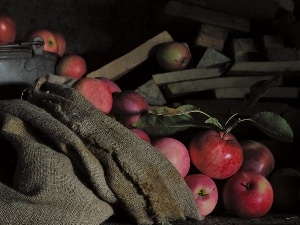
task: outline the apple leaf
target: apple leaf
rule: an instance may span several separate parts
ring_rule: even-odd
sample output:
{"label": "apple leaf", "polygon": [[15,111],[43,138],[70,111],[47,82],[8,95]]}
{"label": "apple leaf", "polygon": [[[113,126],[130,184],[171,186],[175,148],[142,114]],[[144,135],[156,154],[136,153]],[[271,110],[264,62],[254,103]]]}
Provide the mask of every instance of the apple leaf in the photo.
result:
{"label": "apple leaf", "polygon": [[[148,134],[154,136],[165,136],[173,134],[177,132],[182,131],[192,127],[201,127],[208,126],[205,124],[212,124],[216,126],[221,126],[217,119],[211,117],[199,109],[192,105],[184,105],[177,108],[171,108],[166,106],[158,107],[150,111],[146,114],[142,116],[139,120],[132,125],[133,127],[142,129]],[[192,115],[192,113],[197,113],[202,115],[200,123],[199,118],[195,119]]]}
{"label": "apple leaf", "polygon": [[245,105],[242,111],[240,112],[242,113],[249,110],[251,108],[256,104],[261,95],[271,87],[272,87],[282,82],[282,78],[280,74],[278,75],[273,77],[272,79],[268,80],[262,80],[255,83],[250,87],[250,93],[247,93],[245,96]]}
{"label": "apple leaf", "polygon": [[293,132],[290,126],[284,118],[277,114],[272,112],[260,112],[255,114],[250,117],[250,121],[257,127],[266,134],[271,137],[280,141],[289,142],[293,142]]}

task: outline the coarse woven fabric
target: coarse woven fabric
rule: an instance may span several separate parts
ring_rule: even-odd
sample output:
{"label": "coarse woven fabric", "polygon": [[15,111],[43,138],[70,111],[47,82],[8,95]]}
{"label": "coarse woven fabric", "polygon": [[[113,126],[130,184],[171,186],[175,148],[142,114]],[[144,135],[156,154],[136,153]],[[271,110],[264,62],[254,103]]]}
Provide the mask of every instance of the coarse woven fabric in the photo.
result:
{"label": "coarse woven fabric", "polygon": [[50,74],[37,80],[28,91],[28,98],[24,100],[5,100],[0,102],[1,137],[9,141],[18,153],[18,159],[13,184],[9,186],[1,183],[0,190],[0,224],[99,224],[105,221],[121,208],[127,213],[134,223],[141,224],[151,224],[160,222],[191,219],[196,220],[201,220],[192,194],[181,176],[168,160],[164,157],[150,144],[139,138],[131,131],[107,115],[102,113],[69,85],[73,83],[55,75]]}

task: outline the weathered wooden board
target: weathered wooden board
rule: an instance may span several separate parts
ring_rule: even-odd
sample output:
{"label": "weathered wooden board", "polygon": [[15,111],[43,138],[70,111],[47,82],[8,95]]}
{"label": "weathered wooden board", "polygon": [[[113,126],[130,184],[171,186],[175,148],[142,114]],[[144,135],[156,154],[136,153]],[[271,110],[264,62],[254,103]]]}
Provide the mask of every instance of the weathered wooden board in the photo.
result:
{"label": "weathered wooden board", "polygon": [[283,35],[264,35],[263,34],[262,39],[263,48],[282,48],[286,47],[284,45],[285,39]]}
{"label": "weathered wooden board", "polygon": [[196,67],[198,68],[202,68],[217,67],[225,65],[231,62],[231,59],[226,56],[220,52],[212,48],[207,48]]}
{"label": "weathered wooden board", "polygon": [[233,56],[235,62],[249,61],[250,60],[249,55],[249,53],[257,52],[261,52],[260,51],[259,47],[256,42],[253,38],[236,38],[231,40],[231,48]]}
{"label": "weathered wooden board", "polygon": [[[271,87],[259,97],[262,98],[289,98],[291,99],[298,98],[300,89],[299,87]],[[250,92],[250,88],[248,87],[244,87],[246,88],[224,88],[216,89],[214,90],[216,98],[244,98],[246,94]]]}
{"label": "weathered wooden board", "polygon": [[147,101],[148,101],[149,105],[155,105],[160,106],[166,104],[166,100],[164,96],[155,82],[151,79],[142,85],[137,88],[136,91],[140,93],[143,97],[144,96]]}
{"label": "weathered wooden board", "polygon": [[[266,56],[266,60],[272,62],[279,62],[294,61],[298,60],[298,52],[296,48],[269,48],[264,50],[265,56]],[[300,64],[300,61],[299,62]]]}
{"label": "weathered wooden board", "polygon": [[233,64],[229,71],[228,70],[227,75],[238,75],[236,76],[245,75],[250,75],[248,76],[255,75],[253,76],[262,75],[266,75],[270,74],[274,75],[278,74],[287,75],[293,75],[299,76],[300,68],[300,61],[289,61],[287,62],[241,62]]}
{"label": "weathered wooden board", "polygon": [[252,1],[246,0],[179,0],[186,3],[193,4],[207,8],[225,12],[236,15],[256,20],[268,21],[274,18],[277,12],[279,5],[279,0],[276,1],[272,0],[250,0]]}
{"label": "weathered wooden board", "polygon": [[226,40],[228,35],[228,30],[223,28],[208,24],[202,24],[201,27],[200,31],[199,31],[195,41],[195,45],[198,46],[216,49],[217,50],[221,52],[222,51]]}
{"label": "weathered wooden board", "polygon": [[218,77],[222,74],[219,68],[211,68],[207,69],[203,68],[192,68],[194,69],[190,69],[179,71],[170,72],[158,74],[151,75],[154,81],[158,86],[162,86],[168,84],[186,81],[190,81],[208,78]]}
{"label": "weathered wooden board", "polygon": [[155,36],[133,50],[119,58],[90,73],[86,77],[100,77],[100,76],[108,78],[112,80],[116,80],[125,74],[129,72],[148,59],[154,54],[155,54],[158,46],[163,43],[173,41],[173,39],[170,34],[166,31],[164,31]]}
{"label": "weathered wooden board", "polygon": [[261,80],[269,80],[274,77],[272,76],[245,76],[241,77],[222,77],[206,79],[202,79],[198,80],[181,82],[169,84],[168,83],[167,87],[171,94],[176,95],[180,95],[187,94],[200,91],[211,90],[219,88],[243,87],[249,87],[253,85],[255,83]]}
{"label": "weathered wooden board", "polygon": [[246,32],[250,32],[250,20],[242,17],[213,10],[198,6],[184,3],[179,1],[171,0],[167,4],[164,10],[164,14],[169,15],[175,16],[183,18],[192,20],[198,22],[205,23],[234,30]]}
{"label": "weathered wooden board", "polygon": [[293,12],[295,8],[295,4],[294,0],[273,0],[279,3],[279,8],[280,10],[284,10],[288,12]]}

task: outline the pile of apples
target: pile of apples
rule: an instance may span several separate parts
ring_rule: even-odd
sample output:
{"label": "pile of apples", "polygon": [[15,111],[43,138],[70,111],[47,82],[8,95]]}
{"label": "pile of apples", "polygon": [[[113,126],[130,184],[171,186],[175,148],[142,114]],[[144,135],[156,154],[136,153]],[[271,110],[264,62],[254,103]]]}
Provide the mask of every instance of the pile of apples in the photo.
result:
{"label": "pile of apples", "polygon": [[[73,87],[97,108],[104,113],[114,118],[141,138],[153,146],[169,160],[186,182],[194,196],[200,214],[203,218],[221,208],[235,216],[247,218],[258,218],[269,212],[272,207],[277,209],[294,212],[300,209],[300,175],[296,169],[284,168],[274,172],[275,160],[271,150],[262,143],[254,140],[239,140],[230,132],[210,129],[202,130],[192,138],[187,147],[179,138],[170,137],[156,137],[139,128],[135,127],[135,123],[145,114],[149,111],[150,107],[146,99],[136,91],[130,90],[123,90],[113,81],[103,77],[91,78],[83,77],[74,83]],[[157,53],[157,62],[165,71],[173,71],[185,69],[191,57],[187,44],[178,42],[170,42],[161,46]],[[283,198],[282,191],[291,193]]]}
{"label": "pile of apples", "polygon": [[[44,28],[39,28],[29,31],[26,35],[24,41],[28,42],[33,41],[34,38],[38,36],[44,40],[43,50],[46,52],[57,54],[59,57],[58,63],[56,67],[56,74],[58,75],[70,77],[78,79],[86,74],[87,68],[86,62],[84,58],[76,53],[70,54],[65,54],[67,47],[67,43],[66,39],[62,33],[52,29]],[[14,19],[11,14],[7,11],[2,10],[0,13],[0,45],[14,44],[16,40],[16,23]]]}

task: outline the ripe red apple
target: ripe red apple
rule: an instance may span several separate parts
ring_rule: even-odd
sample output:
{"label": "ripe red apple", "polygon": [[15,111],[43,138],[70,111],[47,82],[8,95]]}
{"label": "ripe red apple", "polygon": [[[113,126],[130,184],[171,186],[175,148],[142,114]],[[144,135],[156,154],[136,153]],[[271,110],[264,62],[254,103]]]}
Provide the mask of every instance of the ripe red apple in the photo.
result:
{"label": "ripe red apple", "polygon": [[187,175],[184,179],[188,186],[191,190],[194,196],[199,213],[201,217],[204,217],[210,214],[215,208],[217,204],[218,200],[218,190],[215,182],[209,177],[203,174],[189,174],[191,175]]}
{"label": "ripe red apple", "polygon": [[1,10],[0,13],[0,45],[4,45],[9,44],[14,42],[16,37],[16,25],[14,20],[11,14],[10,14],[6,11]]}
{"label": "ripe red apple", "polygon": [[57,54],[59,50],[59,47],[54,33],[48,29],[44,28],[40,28],[42,29],[37,29],[32,31],[27,34],[26,39],[26,40],[31,41],[37,36],[40,36],[44,41],[44,51],[52,52]]}
{"label": "ripe red apple", "polygon": [[191,59],[191,54],[187,44],[179,42],[173,41],[172,42],[168,42],[161,45],[158,50],[156,55],[158,64],[163,70],[168,71],[177,71],[185,69],[189,64]]}
{"label": "ripe red apple", "polygon": [[111,91],[112,93],[116,93],[121,92],[121,90],[119,86],[113,81],[112,80],[105,77],[96,77],[96,79],[98,79],[106,83]]}
{"label": "ripe red apple", "polygon": [[92,78],[82,78],[78,80],[71,86],[74,88],[89,101],[98,109],[104,113],[109,114],[112,107],[113,98],[111,92],[105,83],[99,80]]}
{"label": "ripe red apple", "polygon": [[224,179],[229,177],[236,173],[239,170],[243,160],[243,153],[242,148],[234,136],[230,133],[224,134],[224,132],[220,132],[213,130],[207,130],[201,132],[194,137],[191,141],[189,145],[189,151],[192,164],[200,171],[204,174],[212,178],[217,179]]}
{"label": "ripe red apple", "polygon": [[266,146],[259,142],[251,140],[244,140],[239,142],[242,147],[243,151],[243,162],[240,168],[240,170],[245,171],[256,172],[254,173],[260,174],[266,177],[273,171],[275,164],[275,160],[273,155],[269,148],[266,147]]}
{"label": "ripe red apple", "polygon": [[79,55],[75,54],[72,54],[68,55],[64,55],[58,62],[56,68],[56,74],[62,76],[78,79],[80,79],[86,73],[87,69],[87,67],[85,59]]}
{"label": "ripe red apple", "polygon": [[293,168],[280,168],[275,171],[270,175],[269,180],[273,188],[274,194],[274,199],[273,206],[276,211],[287,213],[300,212],[300,201],[299,197],[300,185],[300,172]]}
{"label": "ripe red apple", "polygon": [[153,140],[152,143],[153,146],[167,158],[178,171],[181,175],[183,177],[184,177],[188,174],[190,167],[190,159],[188,151],[184,144],[178,140],[173,138],[167,137],[161,137],[163,138],[158,138]]}
{"label": "ripe red apple", "polygon": [[149,143],[151,143],[151,140],[148,134],[141,129],[137,128],[131,128],[130,130],[137,135],[137,136],[146,141]]}
{"label": "ripe red apple", "polygon": [[58,50],[57,54],[61,57],[64,55],[66,50],[67,44],[66,40],[64,36],[61,32],[55,31],[53,31],[57,41],[58,46]]}
{"label": "ripe red apple", "polygon": [[273,190],[271,185],[269,181],[262,175],[251,172],[239,171],[227,180],[224,186],[223,190],[222,195],[224,206],[228,212],[234,215],[239,217],[250,218],[257,218],[262,216],[269,212],[272,206],[273,200]]}
{"label": "ripe red apple", "polygon": [[139,119],[143,114],[147,113],[149,109],[149,105],[146,99],[139,93],[133,90],[124,90],[124,91],[117,93],[113,96],[113,104],[111,112],[111,115],[115,117],[118,121],[124,125],[124,126],[129,127]]}

